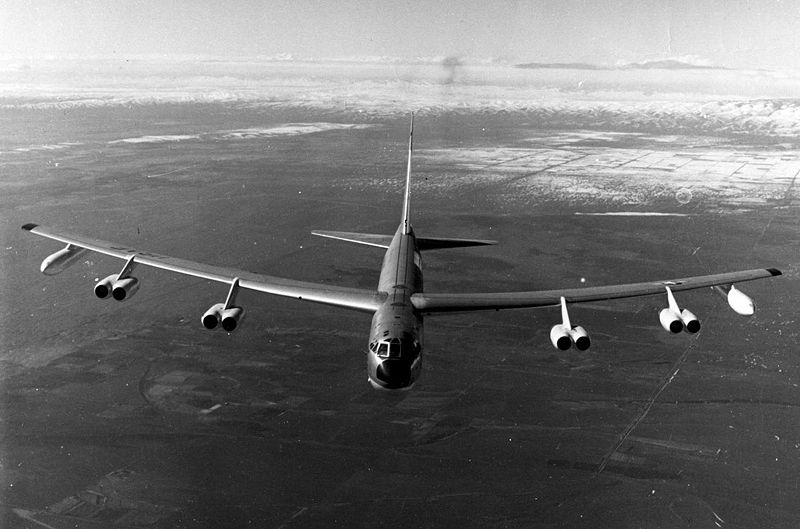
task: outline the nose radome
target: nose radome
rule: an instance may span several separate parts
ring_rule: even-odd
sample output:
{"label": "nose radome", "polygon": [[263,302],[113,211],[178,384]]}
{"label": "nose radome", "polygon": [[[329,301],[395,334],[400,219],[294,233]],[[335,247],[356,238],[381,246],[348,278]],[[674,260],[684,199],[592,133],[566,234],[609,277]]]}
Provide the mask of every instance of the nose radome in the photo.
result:
{"label": "nose radome", "polygon": [[410,367],[406,362],[399,360],[387,359],[377,366],[376,373],[378,379],[385,384],[387,388],[396,389],[407,387],[411,381],[411,372]]}

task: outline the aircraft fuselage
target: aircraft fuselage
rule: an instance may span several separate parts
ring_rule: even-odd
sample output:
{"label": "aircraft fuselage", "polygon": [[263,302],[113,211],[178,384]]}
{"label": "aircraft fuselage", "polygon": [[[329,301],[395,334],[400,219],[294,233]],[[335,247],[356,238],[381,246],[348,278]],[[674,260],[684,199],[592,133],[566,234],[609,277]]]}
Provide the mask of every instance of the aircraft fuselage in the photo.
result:
{"label": "aircraft fuselage", "polygon": [[411,301],[411,296],[416,292],[421,292],[423,287],[422,264],[415,237],[411,227],[406,234],[402,224],[396,232],[384,257],[377,291],[386,298],[373,316],[368,349],[368,378],[373,387],[381,389],[409,389],[418,377],[421,370],[421,356],[423,344],[423,316],[416,311]]}

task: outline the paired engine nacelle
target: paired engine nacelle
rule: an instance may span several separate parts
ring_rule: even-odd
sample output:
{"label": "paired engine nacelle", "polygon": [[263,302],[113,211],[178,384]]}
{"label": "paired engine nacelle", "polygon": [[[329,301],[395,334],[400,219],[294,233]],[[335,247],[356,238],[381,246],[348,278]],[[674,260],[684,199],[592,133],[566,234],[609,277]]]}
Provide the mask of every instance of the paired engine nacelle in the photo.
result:
{"label": "paired engine nacelle", "polygon": [[233,332],[244,317],[245,312],[243,308],[232,306],[226,309],[224,303],[217,303],[210,308],[202,315],[201,322],[205,328],[211,330],[221,325],[224,330],[228,332]]}
{"label": "paired engine nacelle", "polygon": [[201,318],[201,322],[205,328],[211,330],[221,326],[227,332],[233,332],[238,326],[244,317],[245,312],[243,308],[234,305],[239,286],[239,279],[235,278],[232,283],[227,297],[225,302],[215,304],[206,311]]}
{"label": "paired engine nacelle", "polygon": [[551,344],[558,349],[564,351],[570,349],[573,344],[581,351],[587,350],[592,345],[587,332],[582,326],[572,326],[568,314],[565,298],[561,296],[562,324],[558,324],[552,327],[550,333]]}
{"label": "paired engine nacelle", "polygon": [[550,334],[551,343],[558,349],[564,351],[568,350],[574,344],[578,350],[585,351],[590,347],[591,343],[587,332],[582,326],[575,326],[571,328],[567,327],[563,324],[558,324],[552,327]]}
{"label": "paired engine nacelle", "polygon": [[139,290],[139,282],[137,278],[130,276],[119,279],[119,274],[112,274],[97,283],[94,288],[94,293],[98,298],[105,299],[111,296],[118,301],[123,301],[133,296]]}
{"label": "paired engine nacelle", "polygon": [[659,312],[659,319],[662,326],[667,331],[677,334],[684,330],[689,333],[695,333],[700,330],[701,324],[694,314],[687,309],[683,309],[680,313],[675,313],[671,308],[665,308]]}
{"label": "paired engine nacelle", "polygon": [[568,331],[563,324],[558,324],[553,326],[550,332],[550,340],[554,347],[560,350],[565,351],[571,348],[572,342]]}
{"label": "paired engine nacelle", "polygon": [[694,314],[687,309],[680,310],[670,288],[667,285],[666,289],[668,300],[668,308],[662,309],[659,314],[659,319],[661,324],[664,329],[672,333],[677,334],[684,330],[689,333],[693,334],[698,332],[701,327],[700,322]]}

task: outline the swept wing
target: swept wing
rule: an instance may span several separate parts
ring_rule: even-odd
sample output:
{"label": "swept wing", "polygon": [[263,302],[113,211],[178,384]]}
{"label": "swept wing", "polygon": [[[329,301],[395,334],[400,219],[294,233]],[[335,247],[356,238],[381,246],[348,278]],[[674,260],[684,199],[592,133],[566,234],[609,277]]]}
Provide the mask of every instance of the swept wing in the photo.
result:
{"label": "swept wing", "polygon": [[672,291],[682,291],[730,284],[781,275],[780,270],[769,268],[665,280],[593,287],[534,291],[487,293],[415,293],[412,297],[412,302],[417,310],[428,313],[491,310],[553,306],[559,305],[562,297],[569,303],[588,302],[661,294],[665,294],[665,287],[669,287]]}
{"label": "swept wing", "polygon": [[73,234],[34,224],[26,224],[22,228],[35,234],[80,248],[125,260],[133,257],[135,264],[149,266],[214,281],[231,284],[238,277],[238,287],[281,296],[310,301],[368,312],[374,312],[380,305],[381,299],[379,294],[375,291],[300,281],[259,274],[231,268],[214,266],[159,254],[141,251],[123,245]]}

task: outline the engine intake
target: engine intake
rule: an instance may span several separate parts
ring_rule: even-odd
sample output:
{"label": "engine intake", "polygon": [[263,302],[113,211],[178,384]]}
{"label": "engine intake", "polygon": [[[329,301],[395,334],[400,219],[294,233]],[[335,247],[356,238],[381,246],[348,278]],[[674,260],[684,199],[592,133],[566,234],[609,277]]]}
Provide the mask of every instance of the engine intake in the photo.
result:
{"label": "engine intake", "polygon": [[220,324],[222,311],[224,310],[224,303],[217,303],[211,307],[205,312],[201,318],[201,322],[206,329],[213,330]]}
{"label": "engine intake", "polygon": [[112,297],[118,301],[123,301],[133,296],[139,290],[139,282],[137,278],[133,277],[127,277],[122,279],[115,281],[112,288]]}
{"label": "engine intake", "polygon": [[562,351],[565,351],[571,348],[572,344],[572,340],[568,331],[562,324],[558,324],[553,326],[550,333],[550,339],[553,346]]}
{"label": "engine intake", "polygon": [[245,313],[243,308],[239,307],[232,307],[222,312],[221,319],[221,324],[223,329],[228,332],[233,332],[237,327],[239,323],[243,318]]}
{"label": "engine intake", "polygon": [[701,325],[699,321],[693,313],[687,309],[683,309],[681,312],[681,320],[684,326],[685,331],[691,334],[697,333],[700,329]]}
{"label": "engine intake", "polygon": [[570,330],[569,334],[572,341],[575,345],[578,350],[583,351],[588,350],[591,344],[591,342],[587,332],[583,327],[579,326],[575,326]]}
{"label": "engine intake", "polygon": [[94,288],[94,292],[97,297],[101,299],[105,299],[111,296],[113,285],[116,281],[118,276],[117,274],[112,274],[97,283]]}
{"label": "engine intake", "polygon": [[659,316],[660,323],[664,329],[674,334],[680,333],[684,329],[684,324],[679,315],[669,308],[665,308],[660,311]]}

